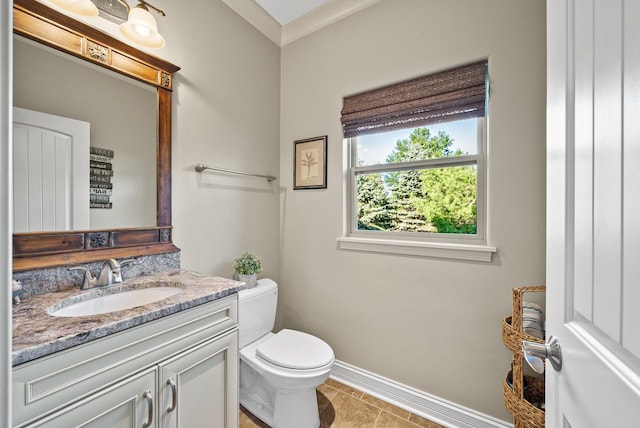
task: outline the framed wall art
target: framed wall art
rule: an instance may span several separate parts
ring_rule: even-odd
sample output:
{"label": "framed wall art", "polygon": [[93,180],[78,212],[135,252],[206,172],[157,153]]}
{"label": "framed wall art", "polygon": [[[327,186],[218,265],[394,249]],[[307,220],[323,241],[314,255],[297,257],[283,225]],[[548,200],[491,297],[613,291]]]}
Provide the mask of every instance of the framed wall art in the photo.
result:
{"label": "framed wall art", "polygon": [[327,135],[324,136],[294,141],[294,190],[327,188]]}

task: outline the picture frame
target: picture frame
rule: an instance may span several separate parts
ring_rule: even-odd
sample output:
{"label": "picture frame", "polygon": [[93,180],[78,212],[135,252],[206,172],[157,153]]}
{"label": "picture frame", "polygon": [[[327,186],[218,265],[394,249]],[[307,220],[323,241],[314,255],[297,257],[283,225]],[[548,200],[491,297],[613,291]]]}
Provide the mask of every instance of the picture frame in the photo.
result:
{"label": "picture frame", "polygon": [[294,166],[293,171],[294,177],[294,190],[317,189],[322,189],[327,188],[327,135],[323,136],[294,141]]}

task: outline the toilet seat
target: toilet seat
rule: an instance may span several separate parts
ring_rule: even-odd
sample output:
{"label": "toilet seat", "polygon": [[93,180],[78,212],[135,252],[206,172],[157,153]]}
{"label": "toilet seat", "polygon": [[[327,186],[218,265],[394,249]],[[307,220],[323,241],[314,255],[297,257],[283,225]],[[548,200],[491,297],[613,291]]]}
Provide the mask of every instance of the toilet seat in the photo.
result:
{"label": "toilet seat", "polygon": [[332,363],[334,359],[334,355],[332,349],[327,343],[316,337],[309,334],[294,330],[284,329],[259,345],[256,349],[256,355],[267,363],[284,368],[298,370],[304,370],[320,368]]}

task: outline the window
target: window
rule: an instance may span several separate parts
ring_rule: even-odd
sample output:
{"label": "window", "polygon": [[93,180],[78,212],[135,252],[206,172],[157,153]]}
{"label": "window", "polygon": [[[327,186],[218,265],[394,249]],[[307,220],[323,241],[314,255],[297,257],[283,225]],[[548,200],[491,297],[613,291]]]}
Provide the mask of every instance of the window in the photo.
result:
{"label": "window", "polygon": [[480,260],[489,260],[495,249],[485,246],[485,214],[486,76],[486,61],[345,98],[342,121],[349,146],[349,196],[347,237],[339,239],[341,248]]}
{"label": "window", "polygon": [[378,134],[366,135],[350,139],[351,151],[351,187],[354,192],[351,210],[351,231],[397,232],[399,237],[409,234],[429,235],[430,238],[459,237],[474,239],[483,237],[483,224],[478,222],[478,195],[482,199],[482,189],[478,192],[478,163],[482,164],[484,120],[475,118],[432,126],[404,129]]}

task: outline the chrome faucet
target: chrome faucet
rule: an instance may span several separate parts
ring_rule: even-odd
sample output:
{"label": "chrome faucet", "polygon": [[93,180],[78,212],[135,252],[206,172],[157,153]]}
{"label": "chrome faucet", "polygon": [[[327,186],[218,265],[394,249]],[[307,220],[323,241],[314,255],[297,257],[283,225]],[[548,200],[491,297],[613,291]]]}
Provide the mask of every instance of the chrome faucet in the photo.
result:
{"label": "chrome faucet", "polygon": [[97,278],[93,276],[90,270],[83,266],[71,267],[67,270],[84,270],[85,274],[82,286],[81,287],[82,290],[90,289],[96,287],[103,287],[121,283],[123,282],[121,270],[121,265],[133,261],[132,259],[123,260],[120,264],[114,259],[109,259],[104,262]]}
{"label": "chrome faucet", "polygon": [[108,286],[113,284],[122,283],[122,277],[119,263],[114,259],[109,259],[103,263],[103,265],[101,269],[95,286],[98,287]]}

